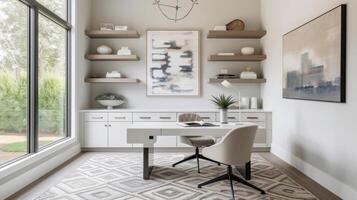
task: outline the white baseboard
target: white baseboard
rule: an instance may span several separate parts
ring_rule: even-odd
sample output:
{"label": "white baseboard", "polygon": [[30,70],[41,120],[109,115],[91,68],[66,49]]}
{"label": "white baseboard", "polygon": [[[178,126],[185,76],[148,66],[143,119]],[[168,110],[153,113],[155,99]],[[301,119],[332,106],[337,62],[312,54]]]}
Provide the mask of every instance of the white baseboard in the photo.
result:
{"label": "white baseboard", "polygon": [[35,181],[62,164],[66,161],[70,159],[79,153],[80,153],[80,147],[79,143],[67,145],[67,147],[59,150],[48,156],[45,162],[42,162],[34,167],[33,167],[13,178],[9,180],[5,183],[0,186],[0,199],[5,199]]}
{"label": "white baseboard", "polygon": [[326,173],[308,163],[287,151],[276,144],[272,144],[271,152],[303,173],[321,185],[345,200],[355,200],[357,196],[357,191],[348,185],[338,180]]}

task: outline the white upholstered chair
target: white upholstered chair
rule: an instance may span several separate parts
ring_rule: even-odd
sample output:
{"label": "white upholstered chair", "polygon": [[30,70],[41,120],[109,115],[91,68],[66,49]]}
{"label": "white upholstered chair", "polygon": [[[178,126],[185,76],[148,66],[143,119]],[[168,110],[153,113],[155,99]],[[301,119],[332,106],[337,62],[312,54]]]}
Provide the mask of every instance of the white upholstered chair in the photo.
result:
{"label": "white upholstered chair", "polygon": [[218,142],[214,145],[203,149],[202,152],[203,156],[208,158],[219,162],[222,164],[227,166],[227,173],[223,175],[213,179],[200,184],[197,186],[200,188],[203,186],[216,182],[225,180],[229,180],[232,192],[233,199],[235,199],[234,196],[233,180],[243,184],[255,189],[261,192],[261,194],[265,194],[265,191],[251,184],[245,180],[239,177],[234,175],[232,171],[232,166],[238,166],[243,165],[248,162],[250,162],[252,149],[257,129],[257,125],[250,125],[239,128],[233,130],[228,133]]}
{"label": "white upholstered chair", "polygon": [[[210,136],[181,136],[180,139],[181,143],[191,146],[195,148],[195,154],[188,157],[172,165],[174,167],[179,164],[188,161],[188,160],[197,159],[198,174],[200,171],[199,159],[207,160],[216,163],[220,166],[220,163],[216,161],[210,159],[203,156],[199,153],[199,149],[203,147],[207,147],[212,145],[215,144],[215,138],[214,138]],[[178,116],[178,122],[201,121],[201,117],[199,115],[192,113],[185,113]]]}

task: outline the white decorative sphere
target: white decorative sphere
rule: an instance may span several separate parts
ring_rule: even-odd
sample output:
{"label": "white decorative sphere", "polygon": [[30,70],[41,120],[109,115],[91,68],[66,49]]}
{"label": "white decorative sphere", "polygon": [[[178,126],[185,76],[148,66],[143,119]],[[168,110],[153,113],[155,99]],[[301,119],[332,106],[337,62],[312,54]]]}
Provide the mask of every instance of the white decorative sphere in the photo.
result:
{"label": "white decorative sphere", "polygon": [[256,50],[252,47],[245,47],[241,49],[241,53],[244,55],[254,55],[255,51]]}
{"label": "white decorative sphere", "polygon": [[106,45],[102,45],[98,47],[97,48],[97,53],[100,54],[106,55],[107,54],[112,54],[113,50],[112,48]]}

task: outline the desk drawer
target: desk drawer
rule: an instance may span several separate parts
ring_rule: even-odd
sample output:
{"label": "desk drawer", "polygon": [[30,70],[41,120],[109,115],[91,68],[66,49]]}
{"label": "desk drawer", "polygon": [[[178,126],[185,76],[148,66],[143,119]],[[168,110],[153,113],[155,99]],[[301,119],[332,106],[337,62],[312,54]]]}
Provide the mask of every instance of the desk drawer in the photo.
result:
{"label": "desk drawer", "polygon": [[133,121],[136,122],[175,122],[176,120],[176,113],[133,113]]}
{"label": "desk drawer", "polygon": [[85,121],[100,122],[104,122],[108,120],[108,114],[106,113],[85,113]]}
{"label": "desk drawer", "polygon": [[242,121],[258,122],[260,121],[261,122],[266,120],[266,116],[265,113],[242,113],[241,117]]}
{"label": "desk drawer", "polygon": [[132,113],[109,113],[109,117],[108,115],[109,121],[116,122],[131,122],[132,120]]}

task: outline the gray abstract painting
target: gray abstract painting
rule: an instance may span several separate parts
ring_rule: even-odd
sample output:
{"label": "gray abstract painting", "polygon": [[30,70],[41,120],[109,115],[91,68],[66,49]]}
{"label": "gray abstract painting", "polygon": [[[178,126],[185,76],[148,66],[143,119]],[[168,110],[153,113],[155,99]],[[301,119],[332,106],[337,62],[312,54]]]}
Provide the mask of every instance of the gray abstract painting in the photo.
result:
{"label": "gray abstract painting", "polygon": [[200,94],[199,78],[200,74],[199,57],[199,31],[147,31],[147,96],[196,96]]}
{"label": "gray abstract painting", "polygon": [[283,98],[311,100],[317,101],[340,102],[345,102],[345,74],[346,36],[344,31],[346,27],[345,10],[345,6],[342,5],[298,28],[284,35],[283,40]]}

